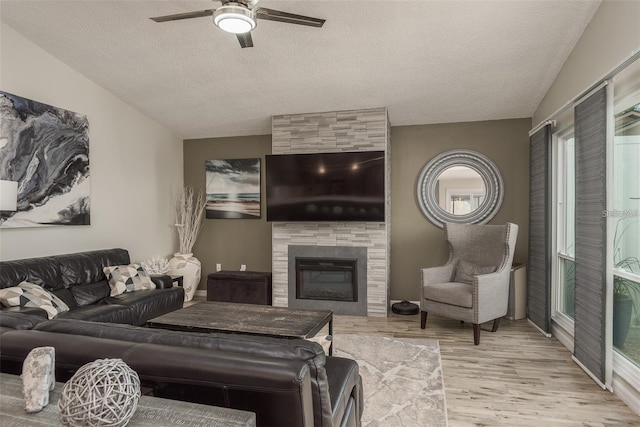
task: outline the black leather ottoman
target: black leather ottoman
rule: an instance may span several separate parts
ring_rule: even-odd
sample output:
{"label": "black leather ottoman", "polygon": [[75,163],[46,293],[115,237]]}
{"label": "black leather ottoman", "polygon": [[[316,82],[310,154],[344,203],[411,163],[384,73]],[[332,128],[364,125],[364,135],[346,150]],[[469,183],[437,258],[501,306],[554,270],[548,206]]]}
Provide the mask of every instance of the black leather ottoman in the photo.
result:
{"label": "black leather ottoman", "polygon": [[213,301],[230,302],[239,303],[265,305],[272,305],[272,272],[236,271],[221,271],[208,275],[207,286],[207,301]]}

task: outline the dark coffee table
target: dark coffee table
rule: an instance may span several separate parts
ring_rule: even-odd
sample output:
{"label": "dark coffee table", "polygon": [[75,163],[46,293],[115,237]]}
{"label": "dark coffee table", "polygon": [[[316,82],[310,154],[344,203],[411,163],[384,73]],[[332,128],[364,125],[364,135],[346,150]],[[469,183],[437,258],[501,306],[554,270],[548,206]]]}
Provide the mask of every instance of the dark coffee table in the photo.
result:
{"label": "dark coffee table", "polygon": [[[328,323],[329,335],[333,335],[333,312],[322,310],[302,310],[259,305],[207,301],[198,303],[152,319],[147,322],[148,327],[182,331],[207,332],[224,332],[290,338],[310,338],[314,336]],[[329,355],[333,355],[333,340],[329,349]]]}

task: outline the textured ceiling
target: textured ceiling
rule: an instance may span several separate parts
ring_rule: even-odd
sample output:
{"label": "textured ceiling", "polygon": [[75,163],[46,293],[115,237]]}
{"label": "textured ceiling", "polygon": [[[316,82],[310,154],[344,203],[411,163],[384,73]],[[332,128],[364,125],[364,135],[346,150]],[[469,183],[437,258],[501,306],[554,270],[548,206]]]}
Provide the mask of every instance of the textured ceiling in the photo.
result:
{"label": "textured ceiling", "polygon": [[149,17],[220,7],[220,3],[208,0],[182,1],[47,1],[1,0],[0,14],[2,21],[62,61],[183,138],[214,137],[271,133],[271,115],[379,107],[388,107],[391,126],[531,117],[601,2],[584,0],[482,1],[260,1],[259,6],[326,19],[323,29],[260,20],[253,34],[254,48],[241,49],[235,36],[215,28],[210,17],[163,23],[152,22]]}

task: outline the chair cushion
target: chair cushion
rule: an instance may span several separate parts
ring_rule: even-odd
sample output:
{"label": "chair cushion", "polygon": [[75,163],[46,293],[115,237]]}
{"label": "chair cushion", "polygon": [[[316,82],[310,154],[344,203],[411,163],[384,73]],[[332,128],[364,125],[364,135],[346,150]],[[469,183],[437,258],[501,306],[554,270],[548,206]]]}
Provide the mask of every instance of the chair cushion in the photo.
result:
{"label": "chair cushion", "polygon": [[135,317],[129,307],[112,304],[91,304],[86,306],[82,306],[72,310],[59,314],[55,319],[73,319],[97,322],[117,323],[130,324],[135,321]]}
{"label": "chair cushion", "polygon": [[46,317],[42,316],[22,313],[12,312],[5,310],[0,310],[0,327],[15,329],[32,329],[38,324],[46,321]]}
{"label": "chair cushion", "polygon": [[182,308],[184,300],[184,288],[177,287],[165,289],[149,289],[129,292],[104,299],[107,304],[114,304],[129,307],[132,315],[130,323],[136,325],[144,325],[148,320],[175,310]]}
{"label": "chair cushion", "polygon": [[423,294],[425,299],[457,306],[469,308],[473,308],[472,299],[473,286],[467,283],[455,282],[449,282],[445,283],[429,284],[424,286]]}
{"label": "chair cushion", "polygon": [[480,265],[469,262],[464,260],[460,260],[456,268],[456,273],[453,281],[458,282],[472,284],[473,282],[474,276],[479,275],[491,273],[496,271],[496,267],[491,265],[487,266]]}
{"label": "chair cushion", "polygon": [[81,307],[93,304],[98,302],[109,296],[110,292],[110,287],[106,280],[101,280],[103,281],[87,284],[72,286],[69,288],[70,292],[77,303],[77,306]]}

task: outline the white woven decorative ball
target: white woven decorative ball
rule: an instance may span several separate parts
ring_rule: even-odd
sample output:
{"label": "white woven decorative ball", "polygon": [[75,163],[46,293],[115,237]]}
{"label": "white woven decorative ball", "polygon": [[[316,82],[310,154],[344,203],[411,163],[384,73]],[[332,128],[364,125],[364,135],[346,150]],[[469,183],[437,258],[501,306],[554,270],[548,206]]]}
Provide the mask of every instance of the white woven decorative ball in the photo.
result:
{"label": "white woven decorative ball", "polygon": [[81,367],[64,386],[58,403],[61,423],[66,426],[109,426],[120,427],[126,425],[135,412],[140,396],[140,381],[138,375],[122,359],[99,359]]}

